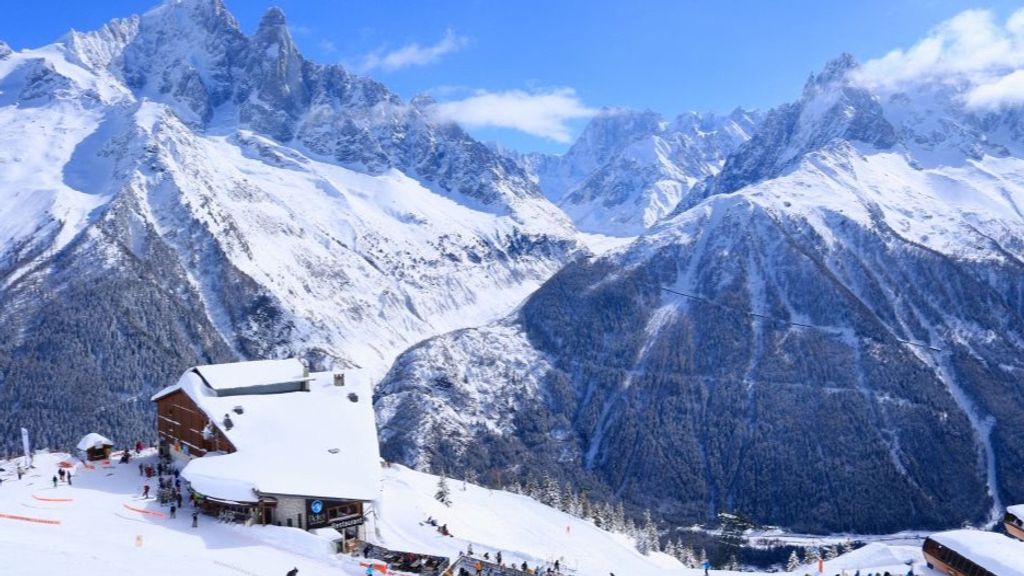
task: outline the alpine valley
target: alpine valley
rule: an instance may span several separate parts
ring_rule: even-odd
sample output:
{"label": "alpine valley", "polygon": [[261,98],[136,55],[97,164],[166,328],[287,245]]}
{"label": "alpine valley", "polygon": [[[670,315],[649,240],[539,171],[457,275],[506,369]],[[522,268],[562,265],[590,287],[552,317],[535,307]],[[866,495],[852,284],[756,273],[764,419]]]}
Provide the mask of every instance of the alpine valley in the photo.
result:
{"label": "alpine valley", "polygon": [[151,395],[192,364],[300,356],[312,369],[364,366],[379,380],[374,397],[383,457],[423,471],[481,478],[492,487],[553,478],[636,513],[648,507],[668,526],[713,521],[721,511],[796,530],[874,533],[988,522],[1008,503],[1024,501],[1024,255],[1024,108],[975,109],[964,104],[965,85],[935,80],[885,89],[870,87],[853,58],[842,55],[808,80],[800,99],[765,112],[687,113],[670,120],[648,111],[604,109],[564,155],[519,154],[484,144],[436,114],[428,96],[404,101],[376,80],[303,58],[292,41],[283,12],[270,8],[253,35],[245,34],[220,0],[168,0],[148,12],[68,35],[47,46],[15,51],[0,42],[0,413],[0,448],[13,453],[20,424],[44,421],[37,444],[69,447],[84,429],[110,430],[119,445],[152,435]]}

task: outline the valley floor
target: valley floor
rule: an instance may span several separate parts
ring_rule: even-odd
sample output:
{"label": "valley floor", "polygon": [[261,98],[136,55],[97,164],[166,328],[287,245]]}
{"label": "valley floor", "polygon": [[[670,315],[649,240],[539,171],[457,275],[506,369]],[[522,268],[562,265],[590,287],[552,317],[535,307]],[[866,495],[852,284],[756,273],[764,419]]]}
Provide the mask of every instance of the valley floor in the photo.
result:
{"label": "valley floor", "polygon": [[[301,576],[366,573],[360,559],[331,553],[328,541],[298,529],[269,526],[248,527],[219,523],[213,518],[200,515],[198,528],[191,528],[191,509],[188,505],[172,520],[154,499],[139,498],[146,479],[139,476],[137,463],[156,460],[152,450],[128,464],[95,462],[89,469],[65,453],[38,453],[33,468],[19,481],[15,473],[16,461],[0,463],[0,573],[21,576],[72,574],[76,576],[144,574],[148,576],[226,574],[275,576],[297,567]],[[370,539],[388,548],[455,557],[471,543],[476,553],[503,551],[505,561],[546,566],[558,559],[569,574],[593,576],[673,575],[694,576],[703,572],[684,568],[665,554],[639,555],[624,536],[605,533],[587,522],[549,508],[525,497],[450,480],[452,506],[446,507],[433,498],[438,478],[394,465],[384,470],[383,496],[378,516],[369,522]],[[890,571],[893,575],[906,574],[908,561],[913,561],[916,575],[938,575],[925,567],[917,546],[873,544],[826,564],[826,573]],[[62,461],[76,463],[73,484],[53,486],[52,479]],[[452,536],[446,538],[425,522],[428,516],[447,524]],[[730,576],[729,572],[711,570],[715,576]]]}

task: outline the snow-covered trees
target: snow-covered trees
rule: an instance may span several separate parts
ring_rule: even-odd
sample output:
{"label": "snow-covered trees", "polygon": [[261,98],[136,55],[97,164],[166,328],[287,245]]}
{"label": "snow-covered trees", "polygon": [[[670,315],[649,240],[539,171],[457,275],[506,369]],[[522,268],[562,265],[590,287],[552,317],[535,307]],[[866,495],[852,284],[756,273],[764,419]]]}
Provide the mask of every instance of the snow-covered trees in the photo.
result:
{"label": "snow-covered trees", "polygon": [[801,562],[796,550],[793,550],[790,555],[787,562],[786,567],[786,572],[792,572],[796,570],[800,565],[801,567]]}
{"label": "snow-covered trees", "polygon": [[437,489],[434,498],[446,506],[451,506],[451,494],[444,472],[439,477],[437,487]]}

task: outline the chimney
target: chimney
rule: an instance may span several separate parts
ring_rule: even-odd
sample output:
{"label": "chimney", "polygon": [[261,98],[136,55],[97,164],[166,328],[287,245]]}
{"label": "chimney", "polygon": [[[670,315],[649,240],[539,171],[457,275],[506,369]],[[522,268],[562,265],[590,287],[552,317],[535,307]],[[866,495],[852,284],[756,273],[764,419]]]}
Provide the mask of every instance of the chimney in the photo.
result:
{"label": "chimney", "polygon": [[334,373],[333,378],[334,376],[334,385],[339,387],[345,385],[345,373]]}

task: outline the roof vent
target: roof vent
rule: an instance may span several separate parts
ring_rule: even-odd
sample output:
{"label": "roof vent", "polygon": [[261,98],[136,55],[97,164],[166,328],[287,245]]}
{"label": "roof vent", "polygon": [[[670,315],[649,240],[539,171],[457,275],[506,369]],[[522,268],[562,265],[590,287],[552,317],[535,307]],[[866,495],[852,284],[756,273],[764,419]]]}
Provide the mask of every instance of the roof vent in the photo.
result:
{"label": "roof vent", "polygon": [[328,449],[328,452],[332,454],[337,454],[341,451],[340,450],[339,448],[332,448]]}
{"label": "roof vent", "polygon": [[345,373],[335,373],[333,376],[335,386],[345,386]]}
{"label": "roof vent", "polygon": [[352,392],[347,395],[348,399],[352,402],[358,402],[359,399],[357,394],[354,392]]}
{"label": "roof vent", "polygon": [[228,414],[225,414],[223,423],[225,428],[225,430],[231,430],[233,427],[233,422]]}
{"label": "roof vent", "polygon": [[240,415],[244,413],[244,408],[240,405],[238,405],[233,408],[233,410],[236,414]]}

